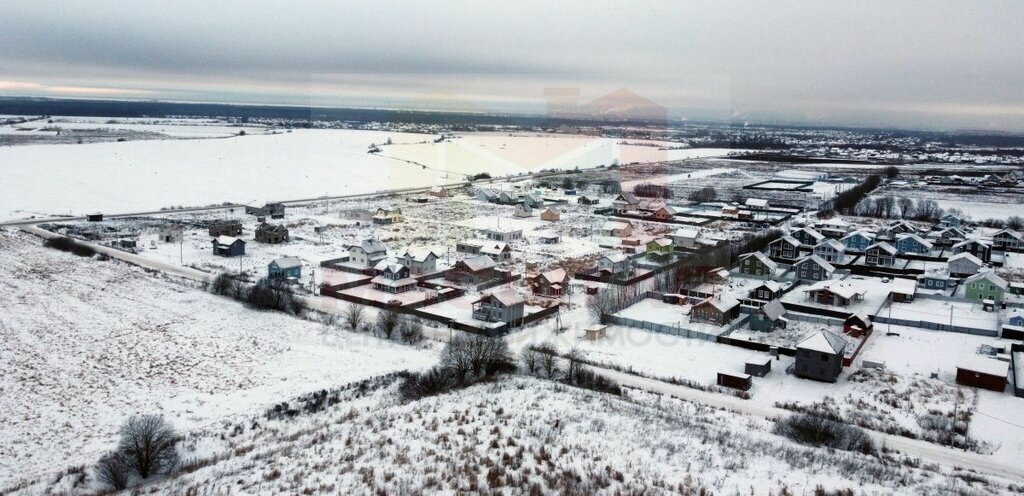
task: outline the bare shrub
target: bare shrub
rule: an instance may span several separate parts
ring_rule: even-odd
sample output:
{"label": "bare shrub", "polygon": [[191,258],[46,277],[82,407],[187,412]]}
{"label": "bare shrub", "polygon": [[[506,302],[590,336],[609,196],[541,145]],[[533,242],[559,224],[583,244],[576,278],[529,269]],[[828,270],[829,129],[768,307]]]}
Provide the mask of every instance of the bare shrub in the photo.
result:
{"label": "bare shrub", "polygon": [[400,337],[403,342],[410,344],[418,343],[423,340],[424,336],[423,331],[423,323],[417,319],[405,319],[400,328]]}
{"label": "bare shrub", "polygon": [[407,400],[414,400],[429,396],[440,394],[450,389],[455,384],[451,377],[451,371],[440,367],[435,367],[425,372],[410,374],[401,385],[400,392],[403,398]]}
{"label": "bare shrub", "polygon": [[529,374],[537,374],[540,370],[540,364],[542,357],[540,353],[528,346],[521,351],[521,360]]}
{"label": "bare shrub", "polygon": [[115,490],[121,490],[126,489],[132,470],[124,454],[119,451],[112,451],[102,456],[98,462],[95,469],[97,480]]}
{"label": "bare shrub", "polygon": [[779,421],[775,424],[774,432],[802,444],[827,447],[870,454],[874,453],[874,446],[868,434],[861,428],[814,415],[796,414]]}
{"label": "bare shrub", "polygon": [[161,415],[143,415],[131,417],[124,425],[121,430],[121,436],[118,452],[124,456],[127,463],[143,480],[153,474],[171,469],[176,465],[178,458],[175,445],[178,439],[177,434],[171,426]]}
{"label": "bare shrub", "polygon": [[403,317],[397,311],[390,309],[382,309],[378,314],[376,324],[378,332],[386,338],[390,340],[397,329],[402,325]]}

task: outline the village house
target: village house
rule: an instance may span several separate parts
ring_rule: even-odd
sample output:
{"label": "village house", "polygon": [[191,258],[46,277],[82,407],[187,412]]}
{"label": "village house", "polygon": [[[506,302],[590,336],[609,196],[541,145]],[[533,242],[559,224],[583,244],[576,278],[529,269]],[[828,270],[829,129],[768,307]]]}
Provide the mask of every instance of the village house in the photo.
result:
{"label": "village house", "polygon": [[634,268],[634,262],[629,256],[623,253],[613,253],[615,254],[605,255],[598,259],[597,264],[597,271],[603,275],[612,276],[625,279],[632,276]]}
{"label": "village house", "polygon": [[963,284],[965,289],[965,297],[969,299],[978,300],[989,300],[995,302],[1001,302],[1004,298],[1009,288],[1007,281],[990,270],[986,270],[978,273],[964,280]]}
{"label": "village house", "polygon": [[951,250],[954,254],[969,253],[979,259],[983,262],[987,262],[991,261],[991,257],[992,247],[990,243],[977,239],[968,239],[953,245]]}
{"label": "village house", "polygon": [[667,238],[659,238],[646,243],[645,252],[646,259],[662,262],[669,260],[672,258],[674,247],[672,240]]}
{"label": "village house", "polygon": [[635,194],[624,192],[619,194],[612,203],[612,210],[616,213],[625,213],[626,211],[635,210],[639,205],[639,201]]}
{"label": "village house", "polygon": [[900,254],[926,254],[930,252],[932,248],[932,244],[916,234],[907,233],[909,234],[901,234],[896,237],[895,243],[895,247]]}
{"label": "village house", "polygon": [[544,221],[553,222],[560,220],[560,213],[556,208],[550,207],[543,211],[540,215],[540,219]]}
{"label": "village house", "polygon": [[772,260],[762,252],[752,252],[740,256],[738,264],[740,273],[755,276],[774,276],[778,268],[778,264]]}
{"label": "village house", "polygon": [[533,216],[533,208],[528,204],[524,203],[522,204],[518,204],[514,209],[513,216],[517,218],[528,218]]}
{"label": "village house", "polygon": [[268,266],[268,278],[273,279],[299,279],[301,276],[302,263],[300,259],[296,257],[289,256],[276,259],[271,262]]}
{"label": "village house", "polygon": [[814,246],[812,253],[829,263],[842,263],[844,260],[846,247],[836,239],[832,238],[827,238]]}
{"label": "village house", "polygon": [[491,280],[495,278],[495,270],[496,264],[491,258],[485,255],[479,255],[456,262],[451,269],[445,271],[445,279],[451,281],[458,283],[472,285],[477,285]]}
{"label": "village house", "polygon": [[738,300],[728,296],[723,296],[717,297],[713,296],[705,299],[693,305],[690,314],[690,320],[694,322],[702,322],[720,325],[727,325],[739,316],[740,304]]}
{"label": "village house", "polygon": [[829,280],[824,280],[816,283],[803,290],[807,300],[816,303],[824,305],[845,307],[854,302],[862,300],[867,290],[850,283],[849,281]]}
{"label": "village house", "polygon": [[1015,250],[1024,249],[1024,234],[1023,234],[1011,229],[1003,229],[993,234],[993,245],[997,248],[1001,250],[1011,249]]}
{"label": "village house", "polygon": [[399,257],[399,262],[408,269],[411,274],[418,275],[430,274],[436,271],[436,263],[439,257],[433,250],[423,247],[413,247],[405,250]]}
{"label": "village house", "polygon": [[505,229],[498,228],[494,229],[482,229],[481,233],[484,238],[494,241],[499,241],[508,243],[514,241],[523,239],[523,233],[521,229]]}
{"label": "village house", "polygon": [[280,219],[285,217],[285,205],[280,202],[268,202],[261,206],[245,206],[245,213],[251,215],[264,218]]}
{"label": "village house", "polygon": [[941,246],[950,246],[965,239],[966,235],[962,230],[956,227],[948,227],[937,232],[934,236],[934,244]]}
{"label": "village house", "polygon": [[948,271],[950,275],[958,277],[964,277],[976,274],[984,266],[984,262],[970,253],[966,252],[962,252],[952,256],[947,259]]}
{"label": "village house", "polygon": [[770,332],[777,329],[782,329],[786,327],[789,322],[785,319],[786,311],[780,300],[775,299],[768,302],[751,315],[749,322],[749,326],[751,330],[762,332]]}
{"label": "village house", "polygon": [[541,273],[534,276],[529,279],[529,284],[534,294],[543,296],[554,297],[562,296],[564,294],[569,282],[568,272],[563,269],[560,268]]}
{"label": "village house", "polygon": [[761,211],[769,209],[769,202],[767,199],[751,198],[747,198],[744,204],[745,208],[752,211]]}
{"label": "village house", "polygon": [[543,208],[545,203],[543,199],[540,194],[534,193],[524,195],[522,204],[529,207],[534,208]]}
{"label": "village house", "polygon": [[446,189],[440,186],[435,186],[428,190],[426,194],[432,197],[439,198],[445,198],[449,195]]}
{"label": "village house", "polygon": [[214,255],[225,257],[230,257],[241,256],[245,254],[245,241],[234,237],[226,236],[218,236],[212,240],[212,249]]}
{"label": "village house", "polygon": [[388,225],[403,222],[404,220],[401,209],[397,208],[388,209],[382,208],[378,208],[373,217],[373,223],[381,225]]}
{"label": "village house", "polygon": [[790,260],[794,260],[800,257],[800,248],[801,244],[799,240],[791,236],[784,236],[775,240],[768,244],[768,252],[771,258],[777,258]]}
{"label": "village house", "polygon": [[212,221],[208,228],[208,232],[211,237],[226,236],[239,236],[242,232],[242,225],[240,221],[236,220],[225,220],[223,221]]}
{"label": "village house", "polygon": [[792,232],[790,236],[796,239],[803,245],[810,246],[815,246],[826,238],[824,237],[825,236],[810,227],[803,227]]}
{"label": "village house", "polygon": [[831,278],[835,271],[835,267],[817,255],[811,255],[796,262],[793,267],[797,278],[809,281],[822,281]]}
{"label": "village house", "polygon": [[675,245],[687,249],[694,249],[698,248],[700,235],[698,229],[690,228],[681,228],[672,232],[669,236]]}
{"label": "village house", "polygon": [[672,219],[677,212],[676,208],[669,206],[665,206],[663,205],[656,210],[650,214],[650,218],[659,221],[668,221]]}
{"label": "village house", "polygon": [[395,261],[386,259],[378,262],[374,267],[377,274],[371,281],[374,288],[379,291],[395,294],[401,293],[415,289],[417,285],[417,280],[410,276],[410,271],[407,267]]}
{"label": "village house", "polygon": [[599,199],[586,196],[582,194],[577,200],[578,205],[595,205],[599,203]]}
{"label": "village house", "polygon": [[380,261],[386,258],[387,254],[387,247],[382,243],[373,239],[367,239],[356,245],[349,246],[348,250],[350,261],[357,266],[369,268],[374,266]]}
{"label": "village house", "polygon": [[944,228],[959,228],[963,223],[963,219],[957,215],[951,214],[944,214],[940,219],[939,225]]}
{"label": "village house", "polygon": [[476,190],[476,199],[482,201],[490,203],[496,203],[498,199],[498,194],[490,189],[481,188]]}
{"label": "village house", "polygon": [[522,320],[525,315],[525,300],[522,295],[510,288],[506,288],[491,294],[486,294],[472,303],[472,315],[474,319],[489,322],[500,322],[514,325]]}
{"label": "village house", "polygon": [[269,244],[278,244],[289,241],[289,231],[285,226],[262,223],[255,229],[255,239],[257,242]]}
{"label": "village house", "polygon": [[158,236],[161,241],[165,243],[178,243],[182,242],[184,237],[183,228],[180,224],[174,223],[169,224],[165,224],[161,226]]}
{"label": "village house", "polygon": [[601,229],[602,236],[626,238],[632,235],[633,231],[633,227],[631,222],[627,220],[616,220],[605,222]]}
{"label": "village house", "polygon": [[874,243],[874,234],[861,230],[857,230],[841,238],[840,240],[847,249],[851,251],[863,252],[865,250]]}
{"label": "village house", "polygon": [[763,301],[769,301],[774,300],[780,296],[782,291],[782,285],[776,281],[769,280],[763,282],[749,291],[748,298]]}
{"label": "village house", "polygon": [[504,242],[500,242],[485,240],[474,239],[472,240],[465,240],[457,243],[456,247],[456,251],[474,255],[485,255],[491,258],[496,262],[502,262],[511,260],[512,256],[512,250],[511,246]]}
{"label": "village house", "polygon": [[898,236],[902,234],[916,233],[917,229],[911,224],[902,220],[898,220],[879,230],[876,237],[887,240],[893,240]]}
{"label": "village house", "polygon": [[871,266],[879,266],[890,267],[894,264],[897,253],[897,249],[888,243],[883,241],[874,244],[868,247],[865,251],[864,264]]}
{"label": "village house", "polygon": [[949,279],[951,274],[947,271],[936,271],[923,274],[918,277],[918,285],[926,289],[942,291],[946,290],[950,283]]}
{"label": "village house", "polygon": [[848,233],[851,226],[849,223],[841,219],[833,217],[829,219],[815,223],[814,228],[820,233],[828,238],[838,239],[844,237]]}
{"label": "village house", "polygon": [[956,380],[957,384],[1000,392],[1003,392],[1006,386],[1010,363],[981,355],[973,355],[961,361],[957,365]]}
{"label": "village house", "polygon": [[794,370],[798,377],[828,382],[835,382],[842,371],[843,355],[848,344],[845,339],[828,330],[822,330],[797,343]]}
{"label": "village house", "polygon": [[519,197],[517,194],[507,191],[501,191],[498,195],[497,199],[497,203],[509,205],[519,203]]}

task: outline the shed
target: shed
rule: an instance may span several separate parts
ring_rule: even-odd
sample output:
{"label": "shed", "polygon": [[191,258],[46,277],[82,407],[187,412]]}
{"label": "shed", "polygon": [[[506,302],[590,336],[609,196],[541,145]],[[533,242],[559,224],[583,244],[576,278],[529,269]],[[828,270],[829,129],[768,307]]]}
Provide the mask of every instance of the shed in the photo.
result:
{"label": "shed", "polygon": [[717,384],[720,386],[727,387],[744,391],[749,390],[752,384],[752,377],[748,374],[743,374],[723,372],[717,372]]}
{"label": "shed", "polygon": [[218,236],[212,240],[213,254],[218,256],[231,257],[243,255],[245,254],[245,241],[240,239],[228,236]]}
{"label": "shed", "polygon": [[595,324],[590,326],[585,329],[585,335],[584,339],[590,341],[594,341],[602,339],[606,336],[606,325]]}
{"label": "shed", "polygon": [[102,213],[92,213],[94,214],[89,214],[86,216],[88,222],[98,222],[103,221],[104,217]]}
{"label": "shed", "polygon": [[975,355],[958,363],[957,368],[956,380],[958,384],[1001,392],[1005,389],[1010,363],[991,358]]}
{"label": "shed", "polygon": [[759,377],[765,377],[771,370],[772,357],[768,356],[757,355],[748,359],[745,364],[745,373],[748,374]]}

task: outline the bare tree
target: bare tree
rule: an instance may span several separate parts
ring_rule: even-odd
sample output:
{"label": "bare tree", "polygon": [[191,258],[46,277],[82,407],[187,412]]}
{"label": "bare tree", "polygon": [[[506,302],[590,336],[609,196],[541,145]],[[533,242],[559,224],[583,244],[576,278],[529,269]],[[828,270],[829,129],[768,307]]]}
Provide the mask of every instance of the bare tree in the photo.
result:
{"label": "bare tree", "polygon": [[175,447],[178,437],[175,431],[163,417],[158,415],[143,415],[131,417],[124,425],[121,430],[121,437],[118,451],[124,455],[127,462],[143,479],[153,474],[172,468],[177,462],[177,452]]}
{"label": "bare tree", "polygon": [[583,366],[582,359],[583,355],[581,351],[575,347],[570,350],[566,356],[568,363],[565,380],[570,383],[576,383],[578,378],[583,370]]}
{"label": "bare tree", "polygon": [[400,337],[403,342],[412,344],[420,342],[423,338],[423,323],[418,319],[405,319],[405,320],[400,329]]}
{"label": "bare tree", "polygon": [[378,313],[377,320],[377,327],[379,332],[387,339],[391,339],[394,333],[402,323],[402,315],[391,309],[383,309]]}
{"label": "bare tree", "polygon": [[896,200],[899,207],[900,213],[900,217],[905,219],[909,219],[913,218],[915,213],[914,206],[915,204],[913,199],[906,197],[900,197]]}
{"label": "bare tree", "polygon": [[95,470],[97,479],[101,482],[110,486],[115,490],[122,490],[126,488],[131,470],[128,461],[123,453],[119,451],[112,451],[102,456],[98,462]]}
{"label": "bare tree", "polygon": [[603,322],[605,315],[611,313],[615,305],[615,296],[610,288],[606,288],[593,295],[587,297],[586,306],[589,312],[598,322]]}
{"label": "bare tree", "polygon": [[530,347],[525,347],[521,353],[521,360],[529,373],[532,374],[536,374],[540,369],[540,363],[542,359],[541,354],[532,348]]}
{"label": "bare tree", "polygon": [[442,365],[451,370],[460,384],[465,382],[467,378],[493,375],[497,373],[515,371],[515,362],[506,342],[501,338],[478,335],[458,335],[449,341],[442,355]]}
{"label": "bare tree", "polygon": [[545,343],[532,347],[539,353],[539,370],[541,370],[545,373],[546,377],[553,379],[558,375],[558,360],[557,351],[555,347],[549,343]]}
{"label": "bare tree", "polygon": [[349,302],[344,309],[342,313],[343,319],[350,329],[354,331],[358,329],[365,319],[365,306],[353,302]]}

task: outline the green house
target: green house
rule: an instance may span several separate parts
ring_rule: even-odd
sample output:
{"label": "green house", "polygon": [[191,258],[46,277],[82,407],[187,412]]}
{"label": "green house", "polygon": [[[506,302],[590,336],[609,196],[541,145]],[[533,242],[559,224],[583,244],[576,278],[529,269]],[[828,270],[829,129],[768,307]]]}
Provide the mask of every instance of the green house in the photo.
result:
{"label": "green house", "polygon": [[965,295],[968,299],[1002,301],[1009,288],[1008,282],[991,271],[984,272],[980,272],[968,278],[964,281]]}
{"label": "green house", "polygon": [[647,258],[652,259],[664,260],[671,257],[674,248],[674,244],[672,240],[668,238],[660,238],[647,243],[645,253]]}
{"label": "green house", "polygon": [[739,261],[739,271],[743,274],[757,276],[773,276],[778,267],[777,263],[772,260],[762,252],[754,252],[746,254],[740,256]]}

